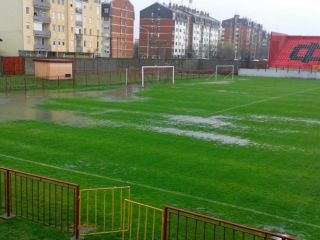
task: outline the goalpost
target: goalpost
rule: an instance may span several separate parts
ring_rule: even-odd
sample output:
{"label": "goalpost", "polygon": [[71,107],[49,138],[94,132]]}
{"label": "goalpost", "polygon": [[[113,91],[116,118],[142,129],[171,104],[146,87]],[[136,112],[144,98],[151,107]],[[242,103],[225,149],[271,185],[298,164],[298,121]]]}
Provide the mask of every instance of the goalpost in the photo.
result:
{"label": "goalpost", "polygon": [[157,70],[166,69],[172,69],[172,82],[174,86],[175,84],[175,67],[173,66],[142,66],[142,87],[146,86],[145,85],[145,70],[148,69],[159,69]]}
{"label": "goalpost", "polygon": [[[225,70],[225,71],[229,70],[231,72],[227,72],[227,73],[224,78],[225,79],[231,76],[231,79],[234,80],[234,74],[235,66],[233,65],[216,65],[215,78],[215,80],[218,80],[219,72],[219,70]],[[223,71],[222,73],[224,73]]]}

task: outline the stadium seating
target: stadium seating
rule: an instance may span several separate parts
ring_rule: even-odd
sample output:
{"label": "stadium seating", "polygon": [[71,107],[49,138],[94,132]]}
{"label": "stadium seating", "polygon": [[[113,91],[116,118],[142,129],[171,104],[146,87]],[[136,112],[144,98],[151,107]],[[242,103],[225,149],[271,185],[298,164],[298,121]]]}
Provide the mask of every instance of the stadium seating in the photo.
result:
{"label": "stadium seating", "polygon": [[272,33],[270,43],[269,66],[271,68],[299,69],[304,70],[308,70],[319,69],[320,63],[320,37],[294,36],[290,36],[276,33]]}

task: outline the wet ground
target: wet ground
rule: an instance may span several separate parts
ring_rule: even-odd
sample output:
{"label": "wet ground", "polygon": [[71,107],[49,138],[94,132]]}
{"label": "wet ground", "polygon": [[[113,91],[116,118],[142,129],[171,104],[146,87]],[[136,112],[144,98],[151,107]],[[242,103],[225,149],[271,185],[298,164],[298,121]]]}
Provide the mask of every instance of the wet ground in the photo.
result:
{"label": "wet ground", "polygon": [[134,94],[142,90],[140,88],[129,86],[131,87],[125,87],[115,90],[85,91],[58,91],[40,90],[24,92],[20,92],[0,93],[0,122],[24,120],[47,121],[61,124],[80,125],[86,125],[90,124],[88,119],[82,118],[69,111],[47,111],[39,108],[40,105],[48,103],[53,98],[73,99],[84,98],[97,98],[103,101],[129,101],[135,99]]}

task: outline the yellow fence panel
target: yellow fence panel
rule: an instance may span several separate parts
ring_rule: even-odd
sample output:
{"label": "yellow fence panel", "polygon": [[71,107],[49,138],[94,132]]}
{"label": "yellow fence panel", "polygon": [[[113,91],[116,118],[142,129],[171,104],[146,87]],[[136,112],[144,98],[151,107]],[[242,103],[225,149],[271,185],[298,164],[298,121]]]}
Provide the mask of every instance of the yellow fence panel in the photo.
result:
{"label": "yellow fence panel", "polygon": [[81,202],[80,206],[81,232],[81,236],[96,235],[116,233],[122,233],[128,230],[128,226],[125,226],[125,212],[128,210],[125,210],[125,199],[130,199],[130,187],[114,187],[110,188],[105,188],[89,189],[81,190],[80,194]]}
{"label": "yellow fence panel", "polygon": [[125,199],[125,204],[126,214],[124,214],[125,218],[124,223],[129,226],[128,231],[124,231],[123,234],[122,240],[162,240],[162,234],[163,222],[164,218],[162,209],[156,208],[151,206]]}

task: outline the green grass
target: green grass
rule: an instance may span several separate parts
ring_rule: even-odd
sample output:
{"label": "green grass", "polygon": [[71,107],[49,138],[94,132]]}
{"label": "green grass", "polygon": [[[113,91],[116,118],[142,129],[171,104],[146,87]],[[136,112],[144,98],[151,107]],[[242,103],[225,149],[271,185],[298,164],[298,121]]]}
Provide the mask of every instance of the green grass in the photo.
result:
{"label": "green grass", "polygon": [[[126,185],[126,180],[131,183],[134,200],[159,207],[166,205],[172,205],[241,224],[292,235],[302,239],[318,240],[320,235],[320,193],[319,189],[320,149],[319,139],[320,127],[320,82],[314,81],[286,79],[262,79],[250,78],[245,81],[237,79],[229,84],[204,84],[204,80],[179,81],[175,87],[168,84],[153,85],[138,94],[131,101],[113,101],[96,97],[58,98],[51,99],[49,103],[39,106],[43,111],[68,111],[74,113],[79,119],[86,118],[94,122],[89,126],[77,126],[39,121],[20,121],[0,123],[0,154],[7,155],[28,160],[33,162],[25,162],[6,157],[0,157],[0,165],[81,184],[82,188],[88,188]],[[16,235],[24,231],[24,236],[20,239],[44,239],[44,233],[50,234],[52,230],[43,228],[18,220],[13,220],[7,223],[0,223],[0,232],[6,234],[6,239],[16,239]],[[249,145],[225,144],[218,141],[208,141],[197,138],[156,131],[155,126],[167,130],[178,129],[184,133],[220,135],[251,141]],[[214,116],[220,116],[219,120],[228,125],[213,128],[206,124],[188,124],[169,120],[177,115],[201,117],[202,120]],[[45,163],[65,170],[40,166]],[[48,239],[61,239],[61,235],[55,234]],[[82,171],[82,175],[71,170]]]}

